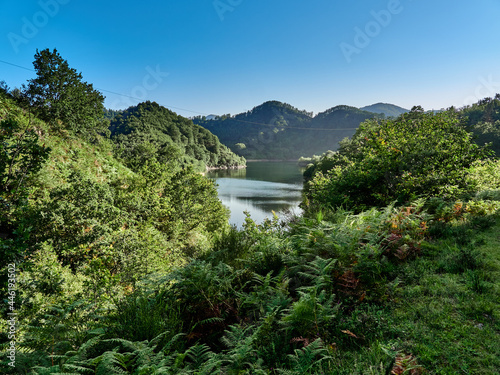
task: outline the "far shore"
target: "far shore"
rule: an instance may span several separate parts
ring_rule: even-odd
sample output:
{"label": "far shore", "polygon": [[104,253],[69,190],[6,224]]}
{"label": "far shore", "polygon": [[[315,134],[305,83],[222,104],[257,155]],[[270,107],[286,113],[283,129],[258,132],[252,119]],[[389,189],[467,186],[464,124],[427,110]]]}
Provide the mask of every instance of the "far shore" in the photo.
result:
{"label": "far shore", "polygon": [[204,173],[211,171],[220,170],[231,170],[242,169],[246,168],[246,165],[239,165],[237,166],[230,166],[216,167],[212,167],[206,166],[206,169]]}
{"label": "far shore", "polygon": [[298,162],[298,160],[296,159],[248,159],[245,161],[250,162]]}

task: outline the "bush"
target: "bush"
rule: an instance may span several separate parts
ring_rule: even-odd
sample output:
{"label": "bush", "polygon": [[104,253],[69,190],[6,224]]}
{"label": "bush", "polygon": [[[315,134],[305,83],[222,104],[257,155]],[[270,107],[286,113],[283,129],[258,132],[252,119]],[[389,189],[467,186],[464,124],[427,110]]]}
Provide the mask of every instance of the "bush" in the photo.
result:
{"label": "bush", "polygon": [[411,113],[405,114],[394,120],[372,120],[362,124],[351,140],[343,142],[338,153],[330,155],[321,162],[331,168],[326,172],[321,167],[306,187],[309,208],[332,207],[342,206],[359,211],[375,206],[382,207],[394,201],[401,203],[420,197],[441,196],[447,199],[454,199],[474,192],[476,186],[468,176],[468,169],[476,162],[489,156],[491,152],[485,147],[480,147],[472,141],[472,137],[460,123],[455,113],[450,111],[437,114],[426,114],[419,108],[414,108]]}

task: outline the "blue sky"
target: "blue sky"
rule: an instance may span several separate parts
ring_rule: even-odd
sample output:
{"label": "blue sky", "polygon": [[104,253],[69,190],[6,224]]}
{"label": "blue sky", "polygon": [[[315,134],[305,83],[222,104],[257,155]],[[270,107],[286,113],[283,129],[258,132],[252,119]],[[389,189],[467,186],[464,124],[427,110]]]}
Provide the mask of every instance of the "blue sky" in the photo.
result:
{"label": "blue sky", "polygon": [[[403,0],[342,0],[170,0],[118,1],[74,0],[4,1],[0,2],[0,60],[30,68],[36,49],[56,48],[72,67],[83,73],[84,80],[100,89],[138,98],[134,99],[105,92],[107,107],[125,108],[144,99],[157,101],[183,115],[240,113],[269,100],[278,100],[316,113],[340,104],[359,107],[379,102],[387,102],[409,108],[416,104],[431,109],[463,105],[500,91],[500,0],[457,1]],[[5,80],[12,88],[35,76],[32,72],[0,62],[0,80]]]}

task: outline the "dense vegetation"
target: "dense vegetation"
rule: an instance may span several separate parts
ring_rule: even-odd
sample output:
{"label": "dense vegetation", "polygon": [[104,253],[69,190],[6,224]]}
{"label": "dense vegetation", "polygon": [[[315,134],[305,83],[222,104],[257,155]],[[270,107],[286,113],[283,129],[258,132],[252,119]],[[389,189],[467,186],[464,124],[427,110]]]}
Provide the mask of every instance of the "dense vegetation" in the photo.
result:
{"label": "dense vegetation", "polygon": [[474,134],[476,143],[480,145],[491,143],[491,148],[497,156],[500,156],[500,94],[496,94],[495,98],[486,98],[473,105],[465,107],[459,110],[459,113],[466,125],[467,129]]}
{"label": "dense vegetation", "polygon": [[460,198],[476,191],[476,187],[468,177],[468,170],[474,163],[487,158],[492,153],[484,146],[480,147],[472,141],[472,136],[460,122],[457,112],[452,110],[436,114],[426,113],[419,107],[415,107],[412,111],[397,118],[379,121],[367,121],[360,126],[352,138],[341,142],[339,151],[326,154],[305,172],[306,177],[311,178],[306,187],[307,197],[318,207],[337,207],[341,206],[358,211],[364,210],[373,206],[383,207],[394,201],[402,203],[421,197],[439,196],[447,199]]}
{"label": "dense vegetation", "polygon": [[370,118],[384,116],[346,106],[339,106],[332,108],[313,117],[311,113],[299,110],[287,104],[275,101],[271,101],[254,108],[250,111],[235,116],[225,115],[209,120],[203,117],[194,118],[193,121],[209,130],[236,153],[250,159],[296,160],[300,157],[323,153],[333,147],[344,138],[352,135],[361,122]]}
{"label": "dense vegetation", "polygon": [[219,142],[218,138],[209,131],[200,126],[194,124],[189,120],[155,103],[145,102],[114,115],[110,124],[111,138],[118,147],[118,153],[128,166],[134,169],[144,164],[146,160],[153,158],[163,164],[170,162],[182,166],[192,165],[201,170],[207,168],[232,168],[245,165],[245,159],[237,156]]}
{"label": "dense vegetation", "polygon": [[[0,367],[5,373],[34,374],[497,374],[500,367],[500,218],[500,163],[483,147],[472,142],[463,113],[452,110],[439,114],[425,114],[418,108],[400,118],[365,122],[351,139],[343,142],[339,152],[324,155],[310,169],[304,216],[270,220],[258,225],[248,217],[242,230],[228,227],[226,212],[218,200],[214,185],[190,167],[180,168],[180,158],[164,157],[158,146],[185,148],[182,132],[175,144],[161,134],[175,135],[175,126],[159,128],[155,152],[141,153],[136,143],[126,137],[136,131],[148,134],[148,126],[164,116],[171,117],[168,123],[185,123],[170,112],[150,102],[121,113],[108,112],[106,116],[116,118],[113,142],[84,126],[42,120],[44,107],[32,106],[3,88],[0,92],[0,214],[1,294],[0,348],[10,348],[9,306],[17,312],[15,368],[7,354],[0,354]],[[8,264],[15,264],[16,288],[7,278]],[[477,118],[485,119],[481,103],[477,104]],[[135,164],[133,154],[144,159]],[[341,197],[338,186],[346,187]]]}

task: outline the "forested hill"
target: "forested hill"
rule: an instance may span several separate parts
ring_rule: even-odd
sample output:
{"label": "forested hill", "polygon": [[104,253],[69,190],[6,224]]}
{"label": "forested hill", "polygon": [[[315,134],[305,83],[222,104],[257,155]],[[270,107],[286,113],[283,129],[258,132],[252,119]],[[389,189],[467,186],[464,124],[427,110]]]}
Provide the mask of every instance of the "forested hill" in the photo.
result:
{"label": "forested hill", "polygon": [[396,117],[404,113],[405,113],[409,112],[409,110],[392,104],[384,103],[378,103],[360,108],[362,110],[376,113],[383,114],[388,117]]}
{"label": "forested hill", "polygon": [[491,148],[495,153],[497,157],[500,156],[500,94],[498,94],[493,98],[486,98],[479,101],[479,102],[461,109],[460,113],[468,130],[474,134],[476,143],[483,146],[486,143],[491,143]]}
{"label": "forested hill", "polygon": [[351,137],[355,132],[359,125],[366,120],[372,118],[382,118],[383,115],[365,111],[349,106],[341,105],[329,109],[316,115],[311,121],[311,128],[322,129],[317,131],[311,130],[304,134],[304,141],[307,142],[307,149],[308,153],[302,155],[311,155],[329,150],[335,150],[341,140],[347,137]]}
{"label": "forested hill", "polygon": [[114,115],[110,123],[111,138],[118,147],[119,153],[129,166],[133,167],[142,165],[145,161],[153,157],[161,163],[173,161],[181,165],[195,165],[198,170],[208,168],[231,168],[246,164],[244,158],[236,155],[228,148],[219,142],[219,139],[208,130],[156,103],[148,101]]}
{"label": "forested hill", "polygon": [[275,101],[269,101],[247,112],[233,116],[228,115],[220,116],[213,120],[208,120],[203,117],[197,117],[193,119],[194,123],[198,124],[209,130],[236,153],[250,159],[297,159],[301,156],[321,153],[336,148],[337,143],[345,137],[352,136],[359,124],[367,119],[382,116],[377,114],[346,106],[337,106],[315,116],[310,112],[299,110],[288,104]]}
{"label": "forested hill", "polygon": [[283,134],[289,127],[301,127],[308,126],[312,117],[312,113],[301,111],[287,104],[276,101],[268,101],[247,112],[233,116],[229,115],[219,116],[212,120],[201,117],[194,118],[193,122],[202,126],[218,136],[221,142],[229,147],[238,154],[250,158],[276,158],[272,155],[279,154],[281,158],[287,158],[287,154],[292,147],[291,139]]}

